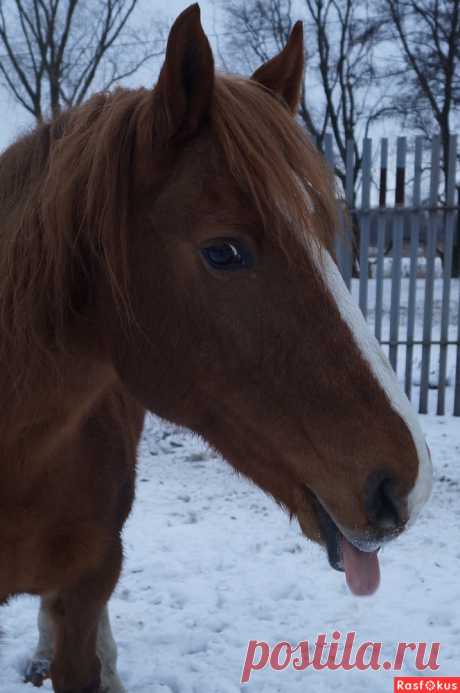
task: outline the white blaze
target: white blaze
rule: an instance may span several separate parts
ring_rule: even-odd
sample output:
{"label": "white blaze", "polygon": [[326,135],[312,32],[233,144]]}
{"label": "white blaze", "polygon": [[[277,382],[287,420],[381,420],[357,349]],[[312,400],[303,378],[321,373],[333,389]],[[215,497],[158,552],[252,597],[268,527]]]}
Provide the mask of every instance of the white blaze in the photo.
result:
{"label": "white blaze", "polygon": [[336,304],[343,319],[349,327],[361,353],[370,366],[372,372],[386,394],[391,406],[402,418],[411,434],[417,453],[419,462],[418,475],[416,482],[408,497],[409,520],[413,521],[431,494],[432,482],[432,465],[430,456],[422,430],[416,413],[400,385],[391,365],[376,339],[369,329],[359,308],[352,297],[343,280],[339,270],[329,253],[312,248],[313,257],[326,285]]}

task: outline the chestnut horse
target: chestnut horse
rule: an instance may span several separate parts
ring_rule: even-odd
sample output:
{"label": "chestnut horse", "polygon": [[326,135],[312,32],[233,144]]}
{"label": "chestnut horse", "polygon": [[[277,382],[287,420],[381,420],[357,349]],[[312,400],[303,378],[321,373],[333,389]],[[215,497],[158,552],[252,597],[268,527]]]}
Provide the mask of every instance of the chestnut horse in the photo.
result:
{"label": "chestnut horse", "polygon": [[41,595],[40,642],[26,676],[37,686],[49,674],[58,693],[122,692],[115,665],[116,655],[106,605],[119,577],[122,558],[120,533],[133,501],[136,450],[146,410],[199,433],[231,463],[297,518],[306,536],[325,545],[332,567],[345,571],[349,587],[357,594],[373,593],[379,583],[378,548],[403,531],[429,496],[431,481],[430,457],[418,422],[388,363],[349,296],[331,255],[336,229],[334,184],[330,172],[294,118],[304,71],[302,25],[297,23],[284,50],[247,79],[215,75],[211,49],[200,23],[199,7],[194,4],[177,18],[169,37],[164,65],[155,89],[104,93],[42,125],[9,148],[0,159],[0,343],[1,365],[0,601],[20,592]]}

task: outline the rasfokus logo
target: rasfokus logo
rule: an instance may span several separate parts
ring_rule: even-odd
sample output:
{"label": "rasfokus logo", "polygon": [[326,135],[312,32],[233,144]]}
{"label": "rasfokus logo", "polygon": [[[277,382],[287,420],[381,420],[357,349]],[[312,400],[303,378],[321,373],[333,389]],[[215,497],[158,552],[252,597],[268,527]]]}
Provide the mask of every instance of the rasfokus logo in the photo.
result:
{"label": "rasfokus logo", "polygon": [[[344,635],[338,631],[334,631],[329,638],[325,632],[318,635],[314,642],[302,641],[295,645],[285,641],[276,643],[272,647],[265,641],[251,640],[248,644],[242,671],[241,684],[248,683],[253,673],[268,668],[278,672],[291,668],[299,672],[308,668],[318,671],[324,670],[401,671],[405,664],[411,664],[418,671],[439,671],[438,661],[440,650],[440,643],[398,643],[391,658],[385,657],[383,653],[384,643],[368,641],[358,643],[355,631]],[[430,681],[459,681],[456,679],[424,679],[423,685],[428,687],[410,688],[396,688],[397,681],[406,682],[412,679],[400,678],[395,680],[395,691],[460,691],[460,687],[456,688],[429,688]],[[414,684],[422,679],[413,679]]]}
{"label": "rasfokus logo", "polygon": [[427,692],[431,693],[442,692],[453,692],[457,691],[460,693],[460,677],[398,677],[394,679],[394,693]]}

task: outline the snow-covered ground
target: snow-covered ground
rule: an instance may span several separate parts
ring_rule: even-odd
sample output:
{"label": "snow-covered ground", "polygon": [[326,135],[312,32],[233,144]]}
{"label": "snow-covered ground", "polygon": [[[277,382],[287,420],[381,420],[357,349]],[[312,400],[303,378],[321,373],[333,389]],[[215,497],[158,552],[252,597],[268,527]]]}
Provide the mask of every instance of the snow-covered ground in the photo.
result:
{"label": "snow-covered ground", "polygon": [[[118,647],[120,671],[129,693],[235,693],[241,690],[240,681],[243,660],[248,640],[286,641],[314,640],[319,633],[357,631],[357,640],[384,642],[384,654],[391,658],[397,642],[441,641],[440,675],[460,675],[460,420],[430,416],[421,418],[434,458],[436,481],[433,498],[413,530],[381,552],[382,584],[376,596],[362,601],[349,594],[342,575],[331,570],[321,549],[302,538],[297,523],[291,522],[269,498],[235,473],[197,438],[154,420],[150,420],[141,446],[136,507],[125,530],[126,559],[122,578],[110,605]],[[246,689],[260,693],[348,692],[385,693],[392,691],[392,673],[367,671],[299,672],[288,669],[282,672],[256,671]],[[2,628],[0,693],[18,693],[33,689],[21,683],[21,673],[35,642],[36,599],[21,596],[1,611]],[[412,659],[403,671],[407,676],[416,674]]]}

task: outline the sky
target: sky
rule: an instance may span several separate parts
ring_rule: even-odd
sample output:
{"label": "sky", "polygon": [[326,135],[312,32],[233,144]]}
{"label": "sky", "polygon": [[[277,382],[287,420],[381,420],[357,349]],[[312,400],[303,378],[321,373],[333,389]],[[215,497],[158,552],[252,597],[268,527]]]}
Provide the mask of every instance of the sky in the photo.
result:
{"label": "sky", "polygon": [[[19,106],[6,91],[0,89],[0,151],[16,139],[18,135],[33,126],[33,120],[23,107]],[[135,20],[145,17],[149,21],[158,17],[164,18],[170,26],[178,14],[192,3],[188,0],[140,0],[138,14]],[[218,20],[219,14],[217,3],[212,0],[201,0],[200,4],[202,15],[202,22],[206,32],[210,35],[211,43],[215,46],[215,35],[218,30]],[[151,68],[148,70],[144,70],[137,75],[135,82],[136,86],[141,84],[149,87],[154,82],[158,67]],[[150,75],[152,70],[154,74]]]}
{"label": "sky", "polygon": [[[0,112],[1,116],[0,139],[0,150],[4,149],[12,141],[23,131],[33,125],[33,118],[20,106],[0,86]],[[138,0],[138,6],[132,19],[134,24],[144,26],[149,25],[152,21],[159,20],[167,26],[171,26],[175,18],[187,7],[191,4],[189,0]],[[213,47],[216,63],[221,68],[219,45],[222,41],[224,29],[223,9],[225,0],[200,0],[202,23]],[[127,86],[153,86],[161,63],[157,61],[140,70],[127,84]],[[317,98],[322,100],[322,94],[317,89],[316,80],[307,62],[306,78],[309,82],[309,98],[313,101]],[[386,122],[382,122],[377,129],[377,135],[394,137],[394,123],[391,121],[389,129]],[[293,13],[303,16],[295,2]],[[158,34],[152,33],[152,39],[158,39]]]}

